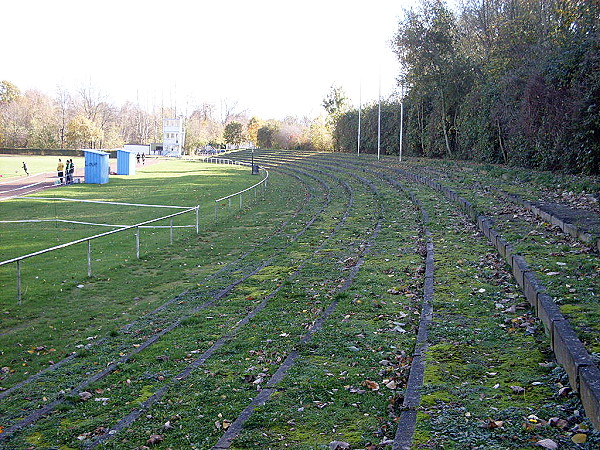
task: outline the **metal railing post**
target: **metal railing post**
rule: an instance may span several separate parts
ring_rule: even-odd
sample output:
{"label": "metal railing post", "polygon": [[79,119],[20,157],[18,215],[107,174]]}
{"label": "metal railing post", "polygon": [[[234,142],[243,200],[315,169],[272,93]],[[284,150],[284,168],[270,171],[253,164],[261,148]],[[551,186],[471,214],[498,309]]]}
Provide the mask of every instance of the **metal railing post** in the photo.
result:
{"label": "metal railing post", "polygon": [[218,219],[218,203],[219,202],[215,201],[215,221],[219,220]]}
{"label": "metal railing post", "polygon": [[91,267],[91,240],[88,240],[87,243],[87,257],[88,273],[88,277],[90,277],[92,276]]}
{"label": "metal railing post", "polygon": [[199,204],[196,208],[195,212],[196,226],[196,233],[199,234]]}
{"label": "metal railing post", "polygon": [[173,219],[170,219],[170,244],[173,244]]}
{"label": "metal railing post", "polygon": [[243,195],[244,194],[240,193],[240,209],[242,209],[242,201]]}
{"label": "metal railing post", "polygon": [[18,303],[20,306],[21,302],[21,273],[20,260],[16,261],[17,267],[17,297]]}
{"label": "metal railing post", "polygon": [[140,228],[138,227],[136,227],[136,234],[135,232],[136,238],[136,256],[138,260],[140,257]]}

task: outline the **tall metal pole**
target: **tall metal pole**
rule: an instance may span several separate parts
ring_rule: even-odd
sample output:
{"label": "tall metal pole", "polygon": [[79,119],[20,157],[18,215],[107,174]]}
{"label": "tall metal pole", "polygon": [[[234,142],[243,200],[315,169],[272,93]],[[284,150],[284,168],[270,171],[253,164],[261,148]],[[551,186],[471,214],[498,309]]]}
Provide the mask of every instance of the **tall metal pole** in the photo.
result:
{"label": "tall metal pole", "polygon": [[400,106],[400,133],[399,154],[399,162],[402,162],[402,156],[403,136],[403,99],[401,99]]}
{"label": "tall metal pole", "polygon": [[380,154],[381,132],[381,76],[379,79],[379,89],[378,110],[378,136],[377,151],[377,155],[378,161],[380,158]]}
{"label": "tall metal pole", "polygon": [[360,150],[361,130],[361,119],[362,99],[362,87],[360,84],[359,91],[359,106],[358,125],[357,146],[357,155],[360,155]]}

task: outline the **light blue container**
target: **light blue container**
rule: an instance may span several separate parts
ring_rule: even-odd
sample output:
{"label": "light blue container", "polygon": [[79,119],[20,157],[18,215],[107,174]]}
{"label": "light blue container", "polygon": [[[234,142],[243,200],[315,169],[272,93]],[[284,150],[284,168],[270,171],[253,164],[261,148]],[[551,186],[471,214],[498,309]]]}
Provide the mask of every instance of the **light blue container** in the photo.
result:
{"label": "light blue container", "polygon": [[123,150],[117,150],[117,175],[135,175],[136,171],[136,155],[133,151],[127,150],[121,149]]}
{"label": "light blue container", "polygon": [[104,184],[109,182],[109,153],[96,150],[84,150],[85,160],[85,184]]}

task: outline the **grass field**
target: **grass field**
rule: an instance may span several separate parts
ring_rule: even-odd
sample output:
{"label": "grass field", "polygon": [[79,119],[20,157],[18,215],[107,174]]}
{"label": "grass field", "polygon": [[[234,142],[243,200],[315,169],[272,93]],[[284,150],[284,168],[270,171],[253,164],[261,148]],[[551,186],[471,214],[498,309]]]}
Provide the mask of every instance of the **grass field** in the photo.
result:
{"label": "grass field", "polygon": [[[411,183],[394,173],[394,163],[365,156],[359,163],[350,155],[260,151],[254,155],[262,166],[277,165],[264,195],[224,204],[215,223],[214,199],[256,183],[249,170],[182,161],[143,168],[135,177],[113,177],[107,186],[72,186],[56,189],[57,197],[201,207],[199,236],[190,228],[176,229],[176,240],[170,245],[168,229],[142,229],[142,258],[136,260],[134,232],[118,233],[102,247],[92,244],[93,277],[86,275],[86,247],[70,249],[61,260],[49,256],[22,266],[27,289],[20,306],[13,295],[14,268],[1,272],[0,315],[0,449],[59,449],[212,448],[246,407],[254,411],[231,448],[326,449],[335,441],[349,442],[351,448],[390,449],[407,385],[420,318],[426,268],[426,225],[434,248],[434,295],[422,399],[412,448],[533,449],[541,439],[551,439],[563,448],[593,449],[600,445],[600,434],[589,425],[577,396],[561,389],[567,384],[565,373],[553,362],[543,328],[533,315],[507,267],[472,223],[444,195],[418,183]],[[160,213],[150,209],[32,200],[0,202],[1,216],[61,218],[69,215],[106,223],[142,220]],[[10,255],[55,244],[85,231],[81,226],[48,223],[43,234],[30,224],[0,228],[2,251]],[[471,166],[466,172],[431,161],[409,160],[410,170],[434,173],[454,188],[476,185],[467,175],[486,185],[506,179]],[[597,255],[578,251],[578,262],[598,274]],[[474,190],[472,195],[489,203],[489,211],[506,207],[502,199],[487,199]],[[556,250],[556,245],[539,242],[534,260]],[[296,359],[279,383],[273,381],[292,355]],[[15,424],[39,413],[41,417],[16,431]],[[252,407],[250,402],[272,390],[267,402]],[[564,239],[549,228],[545,241]],[[251,155],[240,152],[235,157],[248,160]],[[550,417],[564,421],[551,427]],[[598,286],[588,278],[580,285]],[[524,221],[521,227],[538,225]]]}
{"label": "grass field", "polygon": [[[175,273],[168,273],[166,267],[174,263],[163,253],[168,251],[171,231],[166,228],[144,229],[140,230],[140,260],[136,259],[135,229],[92,241],[92,278],[87,278],[87,245],[83,243],[25,260],[21,263],[22,303],[16,304],[16,272],[15,263],[0,267],[0,306],[2,314],[0,333],[9,333],[2,341],[4,349],[11,342],[27,345],[39,338],[31,335],[31,330],[63,328],[63,332],[82,320],[79,313],[88,320],[95,315],[113,315],[115,310],[131,309],[130,300],[142,295],[143,287],[158,286],[161,292],[180,289],[169,286],[184,284]],[[165,161],[158,164],[141,168],[134,177],[112,176],[107,185],[81,184],[50,189],[34,195],[44,197],[193,207],[200,205],[199,223],[202,236],[215,228],[214,200],[246,188],[257,182],[257,178],[240,166],[226,166],[189,161]],[[3,201],[0,208],[0,220],[59,219],[109,224],[131,225],[171,214],[181,210],[49,200],[30,200],[25,198]],[[74,240],[105,232],[114,228],[57,222],[35,223],[0,223],[0,261],[20,256]],[[174,228],[174,238],[181,241],[196,236],[195,213],[191,213],[173,218],[173,226],[185,225],[194,227]],[[224,207],[219,220],[228,221],[239,209],[239,203],[234,202],[231,209]],[[170,226],[169,219],[151,225]],[[10,333],[13,327],[22,328],[23,332]],[[53,334],[56,340],[64,339],[64,335]],[[81,302],[90,302],[89,311]],[[4,358],[12,353],[3,349]],[[66,315],[70,325],[63,325]],[[101,302],[98,298],[106,298],[108,303]],[[49,346],[57,345],[53,338]]]}

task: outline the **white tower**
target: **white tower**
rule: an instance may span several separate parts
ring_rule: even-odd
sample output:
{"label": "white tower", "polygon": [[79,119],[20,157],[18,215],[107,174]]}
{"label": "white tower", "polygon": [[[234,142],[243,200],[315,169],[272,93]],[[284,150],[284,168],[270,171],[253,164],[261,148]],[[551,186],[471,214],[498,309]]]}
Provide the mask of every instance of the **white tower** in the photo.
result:
{"label": "white tower", "polygon": [[178,157],[182,155],[185,142],[185,131],[183,127],[183,119],[181,116],[175,119],[171,118],[163,119],[163,149],[162,154],[166,156],[174,156]]}

